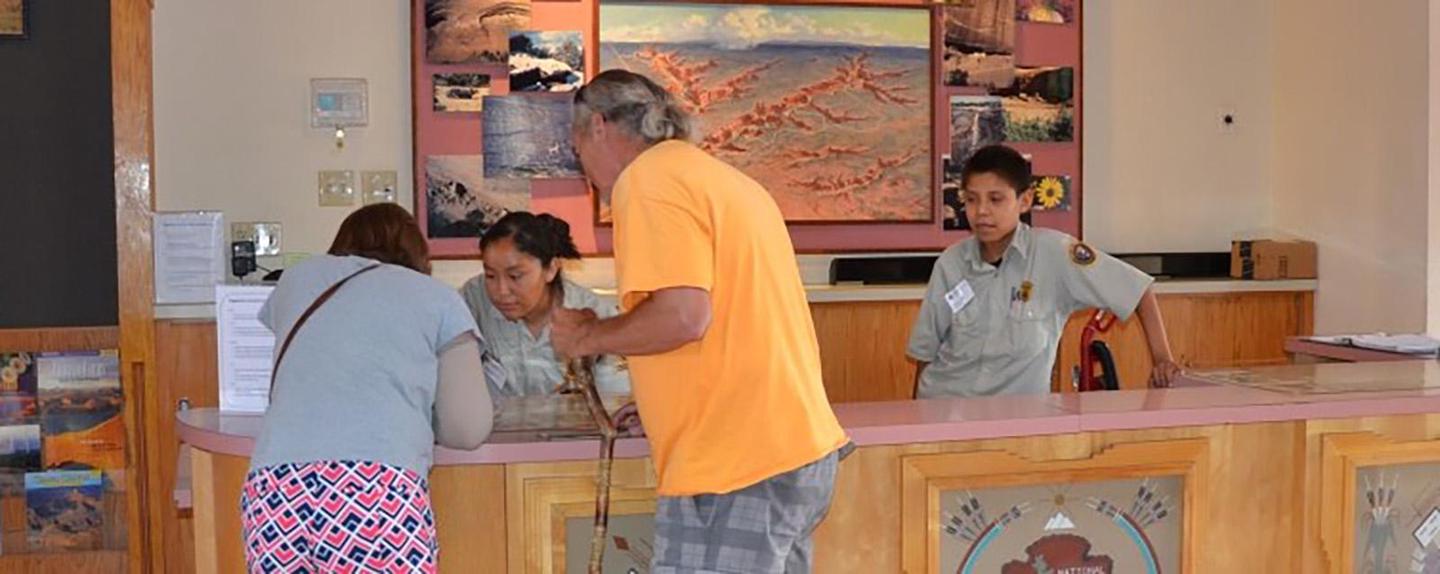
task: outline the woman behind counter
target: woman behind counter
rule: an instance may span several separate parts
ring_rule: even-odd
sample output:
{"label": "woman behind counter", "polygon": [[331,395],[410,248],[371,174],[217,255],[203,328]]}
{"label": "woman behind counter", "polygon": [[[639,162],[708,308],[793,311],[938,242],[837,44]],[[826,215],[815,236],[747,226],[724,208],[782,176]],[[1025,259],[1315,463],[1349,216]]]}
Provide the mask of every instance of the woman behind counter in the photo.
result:
{"label": "woman behind counter", "polygon": [[[616,315],[617,309],[612,305],[606,305],[589,289],[565,279],[561,267],[561,259],[581,259],[566,222],[549,214],[514,212],[505,216],[484,233],[480,243],[485,273],[466,282],[460,290],[490,348],[507,370],[508,376],[504,384],[492,390],[502,397],[551,394],[563,383],[563,368],[550,343],[550,323],[553,309],[560,306],[572,309],[591,309],[602,318]],[[631,391],[628,375],[616,357],[605,357],[596,365],[595,378],[600,393],[627,394]]]}

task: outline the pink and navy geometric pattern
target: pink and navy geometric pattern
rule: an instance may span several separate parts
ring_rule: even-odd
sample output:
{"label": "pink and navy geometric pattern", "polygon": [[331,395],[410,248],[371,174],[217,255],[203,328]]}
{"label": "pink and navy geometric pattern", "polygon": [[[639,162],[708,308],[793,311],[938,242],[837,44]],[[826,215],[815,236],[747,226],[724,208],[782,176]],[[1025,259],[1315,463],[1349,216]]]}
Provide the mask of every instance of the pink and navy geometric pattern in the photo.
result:
{"label": "pink and navy geometric pattern", "polygon": [[252,471],[244,484],[241,500],[247,563],[251,572],[274,573],[435,573],[438,550],[433,514],[426,481],[410,470],[368,462],[319,462],[280,465]]}

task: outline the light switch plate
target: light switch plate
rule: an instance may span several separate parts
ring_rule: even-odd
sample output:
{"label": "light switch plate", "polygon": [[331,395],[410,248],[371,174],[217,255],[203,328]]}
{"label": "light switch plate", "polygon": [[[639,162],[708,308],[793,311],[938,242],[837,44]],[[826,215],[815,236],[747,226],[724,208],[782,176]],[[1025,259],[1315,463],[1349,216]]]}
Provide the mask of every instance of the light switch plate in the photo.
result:
{"label": "light switch plate", "polygon": [[355,172],[351,170],[341,170],[337,171],[319,171],[319,205],[329,207],[354,206],[357,193],[355,177]]}
{"label": "light switch plate", "polygon": [[287,269],[313,256],[312,254],[304,252],[287,252],[281,254],[282,260],[282,267]]}
{"label": "light switch plate", "polygon": [[279,255],[281,251],[281,224],[277,222],[236,222],[231,224],[231,241],[254,241],[257,256],[265,257]]}
{"label": "light switch plate", "polygon": [[392,170],[384,171],[364,171],[361,176],[362,186],[362,202],[366,205],[385,202],[395,203],[398,181],[396,172]]}

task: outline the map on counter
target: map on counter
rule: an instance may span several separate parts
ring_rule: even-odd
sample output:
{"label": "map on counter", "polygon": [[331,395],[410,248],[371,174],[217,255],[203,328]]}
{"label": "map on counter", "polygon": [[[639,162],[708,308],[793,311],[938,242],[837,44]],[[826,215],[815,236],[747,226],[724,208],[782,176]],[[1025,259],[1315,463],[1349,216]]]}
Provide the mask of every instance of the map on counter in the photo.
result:
{"label": "map on counter", "polygon": [[1291,365],[1245,369],[1229,369],[1189,372],[1190,377],[1209,383],[1244,387],[1292,395],[1318,395],[1352,393],[1409,391],[1440,387],[1440,364],[1431,361],[1381,363],[1344,363],[1305,365]]}
{"label": "map on counter", "polygon": [[[500,403],[496,407],[495,432],[536,432],[544,434],[549,438],[580,437],[588,435],[598,436],[598,430],[582,396],[578,394],[558,394],[497,398]],[[607,411],[613,413],[632,399],[627,395],[602,395],[601,399]]]}

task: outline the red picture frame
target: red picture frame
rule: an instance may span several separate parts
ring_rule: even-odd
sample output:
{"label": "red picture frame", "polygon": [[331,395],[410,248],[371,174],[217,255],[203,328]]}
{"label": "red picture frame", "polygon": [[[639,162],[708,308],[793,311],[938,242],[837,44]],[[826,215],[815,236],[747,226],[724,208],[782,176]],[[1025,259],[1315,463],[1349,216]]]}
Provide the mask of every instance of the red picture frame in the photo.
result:
{"label": "red picture frame", "polygon": [[[950,96],[981,93],[973,88],[945,88],[940,77],[940,60],[943,49],[938,6],[922,8],[932,10],[932,125],[934,132],[931,148],[934,216],[928,223],[791,223],[788,228],[798,253],[936,252],[966,237],[967,232],[942,230],[940,220],[941,157],[948,148]],[[1076,19],[1064,24],[1016,22],[1016,66],[1069,66],[1075,69],[1074,136],[1072,142],[1022,143],[1013,146],[1032,157],[1035,174],[1069,176],[1072,182],[1071,208],[1067,211],[1038,212],[1033,215],[1034,224],[1082,237],[1084,198],[1082,170],[1084,122],[1084,79],[1082,49],[1083,2],[1076,1]],[[479,114],[441,114],[432,110],[433,73],[489,73],[492,95],[508,94],[508,69],[504,64],[442,65],[426,62],[425,0],[412,0],[412,116],[415,213],[423,229],[427,229],[426,158],[431,155],[479,155],[483,152]],[[596,224],[596,199],[582,179],[532,180],[531,211],[551,213],[568,221],[578,246],[587,255],[611,253],[611,228]],[[581,30],[586,36],[587,78],[597,72],[598,4],[595,0],[554,2],[537,0],[531,28],[541,30]],[[466,259],[480,256],[476,238],[430,238],[431,255],[439,259]],[[861,5],[900,7],[917,5],[873,2]]]}

